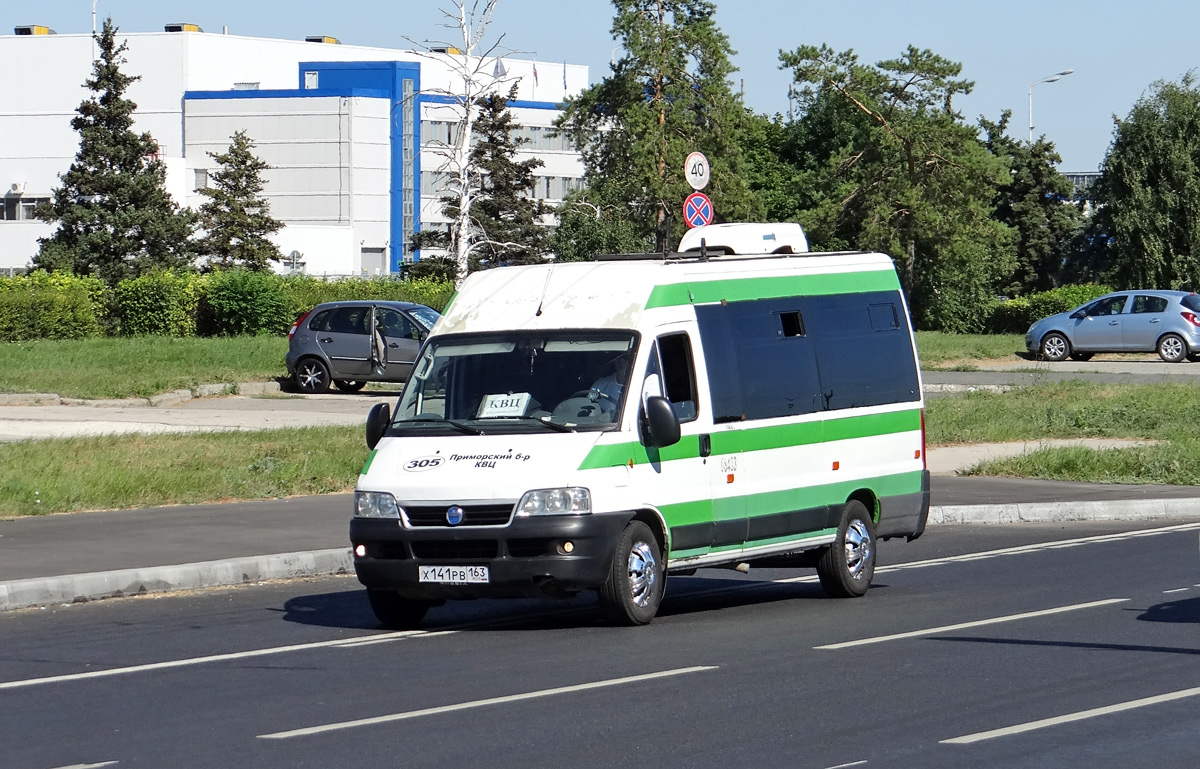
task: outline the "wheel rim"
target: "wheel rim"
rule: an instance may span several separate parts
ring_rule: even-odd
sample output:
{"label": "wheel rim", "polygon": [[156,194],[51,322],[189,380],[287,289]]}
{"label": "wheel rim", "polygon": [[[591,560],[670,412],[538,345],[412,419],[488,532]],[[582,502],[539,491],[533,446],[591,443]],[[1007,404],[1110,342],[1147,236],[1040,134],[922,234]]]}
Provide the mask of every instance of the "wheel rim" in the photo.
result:
{"label": "wheel rim", "polygon": [[309,390],[319,389],[322,385],[324,381],[323,372],[320,366],[314,363],[310,363],[301,365],[299,372],[299,383],[302,389]]}
{"label": "wheel rim", "polygon": [[634,604],[644,608],[650,601],[653,595],[657,581],[657,562],[653,549],[646,542],[638,541],[633,546],[629,554],[628,565],[631,599]]}
{"label": "wheel rim", "polygon": [[856,580],[863,578],[872,554],[872,539],[865,523],[861,520],[855,519],[848,525],[845,537],[844,546],[847,569],[851,577]]}
{"label": "wheel rim", "polygon": [[1165,357],[1174,358],[1182,357],[1182,341],[1175,337],[1168,337],[1163,340],[1161,344],[1161,350]]}
{"label": "wheel rim", "polygon": [[1058,358],[1063,357],[1066,353],[1066,342],[1063,337],[1055,335],[1046,339],[1043,346],[1043,350],[1046,357],[1053,358]]}

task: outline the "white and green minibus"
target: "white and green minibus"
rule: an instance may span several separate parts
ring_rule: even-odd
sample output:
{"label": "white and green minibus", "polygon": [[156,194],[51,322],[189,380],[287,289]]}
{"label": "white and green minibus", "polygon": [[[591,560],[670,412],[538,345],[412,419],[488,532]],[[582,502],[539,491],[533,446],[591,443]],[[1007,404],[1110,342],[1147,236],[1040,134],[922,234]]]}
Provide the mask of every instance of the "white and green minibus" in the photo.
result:
{"label": "white and green minibus", "polygon": [[356,570],[378,619],[388,627],[411,627],[446,599],[503,596],[565,597],[597,589],[604,614],[619,624],[645,624],[657,614],[668,574],[689,574],[702,567],[814,566],[827,593],[859,597],[871,584],[879,540],[922,535],[929,509],[921,381],[911,325],[892,259],[877,253],[808,253],[798,224],[698,227],[676,253],[608,256],[597,261],[504,267],[469,275],[425,342],[395,410],[381,403],[368,416],[367,441],[372,450],[358,480],[350,535]]}

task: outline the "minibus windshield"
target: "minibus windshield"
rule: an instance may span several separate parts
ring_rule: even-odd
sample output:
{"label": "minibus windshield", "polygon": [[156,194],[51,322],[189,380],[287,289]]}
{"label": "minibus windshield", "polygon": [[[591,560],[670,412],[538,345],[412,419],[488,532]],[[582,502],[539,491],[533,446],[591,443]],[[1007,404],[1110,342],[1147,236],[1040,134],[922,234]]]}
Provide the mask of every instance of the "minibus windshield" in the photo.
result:
{"label": "minibus windshield", "polygon": [[614,429],[619,422],[637,342],[636,334],[607,331],[575,331],[567,332],[512,332],[474,336],[448,336],[432,339],[414,365],[391,427],[405,434],[559,432]]}

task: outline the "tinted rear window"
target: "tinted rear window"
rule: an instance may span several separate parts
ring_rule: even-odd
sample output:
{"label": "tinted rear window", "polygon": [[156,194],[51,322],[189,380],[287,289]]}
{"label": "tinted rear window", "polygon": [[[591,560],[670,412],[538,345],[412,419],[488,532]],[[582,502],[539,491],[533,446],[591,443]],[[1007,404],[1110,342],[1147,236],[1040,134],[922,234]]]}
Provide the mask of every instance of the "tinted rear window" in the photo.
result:
{"label": "tinted rear window", "polygon": [[1183,306],[1195,312],[1200,312],[1200,295],[1193,294],[1182,297],[1181,303]]}
{"label": "tinted rear window", "polygon": [[918,400],[917,375],[908,322],[897,291],[856,294],[759,300],[696,307],[710,383],[715,422],[762,419],[838,409]]}

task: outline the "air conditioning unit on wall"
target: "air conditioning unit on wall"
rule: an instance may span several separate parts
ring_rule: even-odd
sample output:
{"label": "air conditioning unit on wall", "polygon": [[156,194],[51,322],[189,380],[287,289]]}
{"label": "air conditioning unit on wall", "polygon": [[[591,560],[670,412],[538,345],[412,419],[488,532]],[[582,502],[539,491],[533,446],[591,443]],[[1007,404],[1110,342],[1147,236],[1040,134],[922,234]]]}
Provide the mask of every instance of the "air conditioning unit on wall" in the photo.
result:
{"label": "air conditioning unit on wall", "polygon": [[14,195],[21,195],[24,193],[26,186],[26,182],[15,182],[11,184],[9,194]]}

